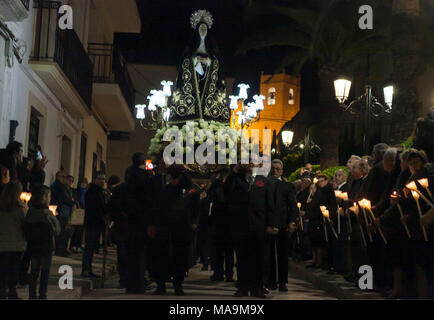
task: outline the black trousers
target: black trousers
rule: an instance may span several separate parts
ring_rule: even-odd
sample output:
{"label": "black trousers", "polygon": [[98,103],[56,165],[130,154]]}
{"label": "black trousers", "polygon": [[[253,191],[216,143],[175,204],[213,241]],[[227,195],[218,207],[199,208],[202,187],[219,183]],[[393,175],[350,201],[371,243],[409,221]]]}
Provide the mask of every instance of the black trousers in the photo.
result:
{"label": "black trousers", "polygon": [[185,275],[189,268],[190,264],[189,257],[190,259],[191,250],[192,232],[186,226],[157,226],[157,234],[155,240],[154,238],[150,249],[151,277],[160,285],[161,285],[173,278],[174,283],[180,283],[184,281]]}
{"label": "black trousers", "polygon": [[59,215],[58,214],[57,218],[59,221],[61,227],[61,231],[59,235],[55,237],[55,251],[56,255],[65,255],[67,252],[67,246],[69,239],[71,235],[71,227],[68,223],[69,218]]}
{"label": "black trousers", "polygon": [[234,235],[235,246],[237,262],[237,267],[238,289],[246,291],[260,290],[263,288],[266,268],[266,246],[266,237],[264,231],[252,231],[244,233],[239,233]]}
{"label": "black trousers", "polygon": [[46,254],[48,255],[34,256],[31,257],[31,271],[29,285],[29,298],[36,299],[36,295],[37,281],[40,274],[39,293],[39,298],[47,298],[47,293],[48,283],[52,258],[52,254]]}
{"label": "black trousers", "polygon": [[126,286],[128,282],[128,272],[127,274],[128,268],[128,239],[123,239],[125,238],[120,239],[118,238],[116,242],[117,248],[117,267],[118,273],[120,278],[119,283]]}
{"label": "black trousers", "polygon": [[214,263],[214,274],[218,277],[223,277],[224,274],[228,278],[232,278],[234,273],[233,269],[234,265],[234,248],[233,244],[231,240],[226,238],[226,239],[220,236],[214,236],[212,242],[213,246],[212,253],[212,260]]}
{"label": "black trousers", "polygon": [[[270,256],[269,263],[269,267],[267,281],[268,286],[282,285],[288,283],[288,252],[289,238],[288,232],[281,228],[278,235],[272,236],[270,237],[269,248]],[[276,259],[277,261],[277,276],[276,273]],[[278,283],[275,283],[277,279]]]}
{"label": "black trousers", "polygon": [[99,245],[99,239],[102,232],[102,230],[98,229],[86,228],[85,231],[85,248],[83,253],[82,262],[82,272],[92,272],[92,263],[94,254],[97,250]]}
{"label": "black trousers", "polygon": [[70,227],[72,227],[72,233],[70,245],[70,248],[75,247],[81,248],[82,246],[83,239],[84,227],[80,225],[75,225]]}
{"label": "black trousers", "polygon": [[13,299],[17,299],[17,293],[16,288],[18,280],[20,263],[23,252],[0,252],[0,299],[7,299],[5,298]]}
{"label": "black trousers", "polygon": [[127,292],[136,293],[143,293],[145,290],[144,281],[145,283],[146,261],[146,236],[142,233],[138,233],[130,231],[127,242]]}

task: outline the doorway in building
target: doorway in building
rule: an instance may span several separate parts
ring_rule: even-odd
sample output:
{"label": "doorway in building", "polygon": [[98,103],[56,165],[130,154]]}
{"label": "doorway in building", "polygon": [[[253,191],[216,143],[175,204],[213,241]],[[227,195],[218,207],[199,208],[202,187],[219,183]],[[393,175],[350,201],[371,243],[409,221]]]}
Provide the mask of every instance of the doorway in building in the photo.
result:
{"label": "doorway in building", "polygon": [[71,157],[71,148],[72,144],[70,138],[64,135],[62,138],[61,158],[61,167],[66,173],[70,173]]}
{"label": "doorway in building", "polygon": [[79,172],[79,180],[82,181],[85,176],[85,172],[86,156],[87,139],[85,135],[83,133],[81,137],[80,153]]}

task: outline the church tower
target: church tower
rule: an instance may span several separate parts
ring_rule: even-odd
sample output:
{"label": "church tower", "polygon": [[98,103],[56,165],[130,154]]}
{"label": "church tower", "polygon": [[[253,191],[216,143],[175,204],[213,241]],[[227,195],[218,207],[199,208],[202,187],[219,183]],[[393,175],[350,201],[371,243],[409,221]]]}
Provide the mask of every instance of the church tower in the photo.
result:
{"label": "church tower", "polygon": [[[260,94],[265,96],[264,104],[265,108],[260,115],[260,120],[252,125],[249,129],[249,135],[251,129],[259,129],[260,148],[262,151],[262,129],[270,129],[272,134],[271,149],[275,148],[277,150],[278,141],[277,137],[283,126],[295,116],[300,111],[300,78],[288,74],[284,72],[283,73],[272,75],[266,75],[262,73],[260,79]],[[252,143],[256,144],[257,142],[252,139]]]}

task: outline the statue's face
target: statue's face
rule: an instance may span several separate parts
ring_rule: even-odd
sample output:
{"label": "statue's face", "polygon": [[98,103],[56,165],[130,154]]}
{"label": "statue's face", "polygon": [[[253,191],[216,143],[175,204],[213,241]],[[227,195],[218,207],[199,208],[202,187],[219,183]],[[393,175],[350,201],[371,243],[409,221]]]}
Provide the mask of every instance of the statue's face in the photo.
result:
{"label": "statue's face", "polygon": [[207,35],[207,31],[208,29],[206,24],[202,23],[199,27],[198,32],[199,30],[199,34],[202,39],[206,39],[205,38]]}

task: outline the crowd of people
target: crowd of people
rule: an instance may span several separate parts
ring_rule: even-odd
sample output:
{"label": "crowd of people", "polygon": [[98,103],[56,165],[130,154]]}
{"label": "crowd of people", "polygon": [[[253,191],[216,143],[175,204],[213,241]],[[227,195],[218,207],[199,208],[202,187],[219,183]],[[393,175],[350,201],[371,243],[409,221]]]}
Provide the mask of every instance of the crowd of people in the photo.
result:
{"label": "crowd of people", "polygon": [[[154,170],[147,170],[147,156],[143,153],[135,153],[123,179],[113,176],[107,180],[103,172],[97,172],[91,184],[84,178],[73,190],[74,178],[61,170],[57,173],[55,182],[49,187],[44,186],[46,159],[42,157],[34,164],[29,160],[23,160],[21,145],[15,141],[1,152],[0,217],[0,298],[18,299],[16,288],[18,282],[29,285],[29,299],[46,299],[49,273],[53,253],[59,256],[68,256],[71,252],[82,253],[82,277],[99,277],[92,271],[92,261],[102,244],[115,243],[117,250],[117,270],[119,274],[119,286],[129,294],[145,293],[151,280],[157,284],[156,295],[166,295],[166,284],[171,281],[176,295],[184,295],[183,284],[189,270],[199,259],[203,270],[214,270],[209,280],[233,282],[237,289],[234,297],[264,297],[273,290],[288,291],[288,255],[297,260],[312,260],[308,268],[321,268],[344,275],[347,281],[358,283],[360,265],[371,265],[374,276],[374,289],[387,293],[388,298],[412,297],[427,298],[431,294],[429,288],[432,283],[434,220],[432,205],[434,167],[423,150],[395,148],[382,143],[374,146],[372,156],[351,156],[347,163],[347,170],[338,169],[331,178],[319,171],[313,172],[310,163],[303,167],[296,181],[289,183],[282,177],[284,166],[281,160],[273,159],[269,176],[255,175],[255,162],[218,169],[208,180],[192,178],[191,173],[182,165],[175,164],[168,166],[161,159]],[[71,217],[78,208],[85,211],[83,225],[71,225]],[[20,199],[23,191],[29,191],[32,195],[28,205]],[[58,206],[55,215],[49,210],[49,204]],[[417,192],[405,186],[414,181]],[[369,210],[362,204],[370,200]],[[39,277],[39,296],[35,288]]]}

